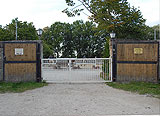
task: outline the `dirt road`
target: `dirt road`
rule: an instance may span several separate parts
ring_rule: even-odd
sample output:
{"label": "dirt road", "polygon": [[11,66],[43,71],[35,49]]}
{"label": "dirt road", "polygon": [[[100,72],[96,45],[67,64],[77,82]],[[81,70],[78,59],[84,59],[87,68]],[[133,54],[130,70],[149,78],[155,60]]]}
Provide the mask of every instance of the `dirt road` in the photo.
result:
{"label": "dirt road", "polygon": [[0,116],[56,116],[96,116],[124,114],[137,114],[135,115],[141,114],[145,115],[150,114],[156,115],[160,114],[160,100],[156,98],[148,97],[145,95],[140,95],[120,90],[114,89],[104,84],[49,84],[49,86],[44,87],[33,90],[31,90],[21,93],[10,93],[0,94]]}

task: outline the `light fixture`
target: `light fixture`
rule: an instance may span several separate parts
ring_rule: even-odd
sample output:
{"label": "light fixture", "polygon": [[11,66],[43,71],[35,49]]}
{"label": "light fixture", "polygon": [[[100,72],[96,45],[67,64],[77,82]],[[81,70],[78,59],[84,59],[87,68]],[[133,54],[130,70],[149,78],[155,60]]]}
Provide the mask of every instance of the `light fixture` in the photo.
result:
{"label": "light fixture", "polygon": [[115,38],[115,35],[117,35],[113,32],[111,32],[110,35],[111,38]]}
{"label": "light fixture", "polygon": [[43,31],[43,30],[39,28],[37,31],[38,36],[41,36]]}

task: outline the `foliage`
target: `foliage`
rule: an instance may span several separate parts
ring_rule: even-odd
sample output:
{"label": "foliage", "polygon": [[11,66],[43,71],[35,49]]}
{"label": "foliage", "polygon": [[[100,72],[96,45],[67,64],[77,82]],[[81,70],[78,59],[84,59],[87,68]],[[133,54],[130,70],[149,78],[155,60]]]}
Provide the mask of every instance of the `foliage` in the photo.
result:
{"label": "foliage", "polygon": [[[81,21],[76,21],[72,24],[66,23],[56,22],[49,27],[45,27],[43,30],[43,34],[42,34],[41,38],[43,41],[43,54],[45,58],[57,56],[55,57],[103,57],[105,52],[103,52],[105,47],[108,49],[106,45],[106,36],[105,30],[101,31],[100,31],[96,29],[96,25],[92,22],[88,21],[84,23],[81,19]],[[34,28],[33,23],[30,23],[19,21],[17,23],[18,29],[17,27],[18,36],[18,40],[38,40],[38,38],[35,27]],[[4,27],[0,26],[0,41],[5,41],[16,40],[16,19],[13,19],[11,23],[5,26]]]}
{"label": "foliage", "polygon": [[53,53],[53,52],[50,46],[44,42],[43,43],[43,58],[49,58]]}
{"label": "foliage", "polygon": [[110,53],[109,46],[109,38],[107,38],[106,41],[103,53],[103,57],[106,58],[108,58],[110,55],[109,51]]}
{"label": "foliage", "polygon": [[143,82],[137,82],[123,83],[117,83],[113,82],[115,83],[108,83],[106,84],[114,88],[122,89],[127,91],[136,92],[142,94],[146,94],[155,95],[160,98],[160,84],[149,83]]}
{"label": "foliage", "polygon": [[15,93],[20,92],[24,92],[24,91],[33,89],[38,88],[45,86],[47,86],[47,83],[43,83],[31,82],[27,82],[13,83],[7,82],[9,83],[5,82],[0,82],[0,93],[11,92],[17,92]]}
{"label": "foliage", "polygon": [[93,22],[86,21],[88,22],[84,23],[82,22],[84,21],[76,21],[74,22],[73,23],[73,38],[75,46],[75,50],[77,51],[77,57],[81,57],[79,58],[86,57],[102,57],[102,52],[104,49],[105,41],[106,41],[104,36],[98,33],[94,28],[95,28],[95,24],[93,24]]}
{"label": "foliage", "polygon": [[99,31],[100,30],[105,30],[107,34],[113,31],[116,33],[116,37],[119,39],[146,39],[144,35],[144,34],[148,34],[143,31],[145,28],[145,21],[146,21],[143,17],[139,9],[135,8],[136,7],[131,7],[127,0],[78,0],[80,4],[76,6],[75,2],[74,1],[76,0],[66,0],[67,5],[73,9],[66,8],[68,9],[63,10],[62,12],[66,13],[68,16],[72,17],[80,14],[83,9],[78,9],[79,6],[82,5],[91,13],[90,19],[98,24]]}
{"label": "foliage", "polygon": [[62,47],[61,45],[62,49],[62,56],[60,57],[66,57],[70,58],[75,57],[75,50],[74,39],[73,41],[74,37],[73,39],[72,25],[68,23],[66,24],[64,24],[64,29],[63,27],[64,31],[63,29],[64,35],[62,42]]}
{"label": "foliage", "polygon": [[[34,26],[33,27],[33,23],[29,23],[20,21],[17,22],[17,28],[18,26],[17,31],[17,35],[18,35],[17,39],[20,40],[37,40],[38,38],[36,30]],[[16,33],[15,35],[16,31],[16,25],[15,20],[17,19],[13,19],[11,23],[2,28],[1,26],[0,31],[0,41],[3,41],[16,40]]]}
{"label": "foliage", "polygon": [[[152,31],[152,35],[153,34],[155,29],[156,33],[156,39],[160,39],[160,24],[156,25],[152,27],[151,26]],[[153,37],[155,36],[151,36]]]}
{"label": "foliage", "polygon": [[5,30],[7,29],[1,27],[0,30],[0,41],[7,41],[15,39],[14,38],[14,34],[12,34],[9,30]]}
{"label": "foliage", "polygon": [[144,38],[147,38],[149,40],[154,40],[154,31],[156,31],[156,39],[160,39],[160,25],[158,24],[159,25],[155,25],[151,27],[147,26],[146,25],[144,30],[143,30],[145,34],[144,33]]}
{"label": "foliage", "polygon": [[[59,55],[61,52],[61,45],[64,33],[63,30],[63,23],[59,22],[57,22],[53,24],[49,27],[51,28],[48,28],[42,35],[42,40],[47,44],[50,46],[51,50],[53,50],[53,53],[57,54],[57,57],[59,57]],[[52,53],[51,55],[53,55]]]}
{"label": "foliage", "polygon": [[103,52],[106,41],[105,39],[106,35],[103,33],[98,33],[97,30],[93,29],[96,27],[94,23],[92,22],[88,22],[88,21],[84,23],[82,20],[77,21],[73,22],[73,24],[66,23],[56,22],[49,27],[50,28],[45,28],[45,31],[42,36],[42,40],[46,43],[53,52],[51,55],[55,54],[58,57],[80,57],[78,58],[87,57],[103,57]]}

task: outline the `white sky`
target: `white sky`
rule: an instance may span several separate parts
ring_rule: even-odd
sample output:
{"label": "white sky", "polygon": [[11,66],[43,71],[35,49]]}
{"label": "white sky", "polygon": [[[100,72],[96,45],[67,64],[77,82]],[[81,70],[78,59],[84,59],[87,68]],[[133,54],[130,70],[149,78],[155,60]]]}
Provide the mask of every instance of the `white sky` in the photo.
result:
{"label": "white sky", "polygon": [[[84,14],[80,15],[82,16],[72,18],[66,17],[68,16],[60,11],[64,10],[67,6],[64,0],[0,0],[0,25],[4,26],[7,24],[11,23],[11,20],[17,17],[18,17],[18,20],[22,21],[33,22],[33,23],[37,29],[39,28],[43,28],[52,24],[57,21],[63,22],[67,22],[72,23],[73,21],[83,19],[84,21],[88,20],[88,17]],[[146,24],[150,26],[160,24],[160,0],[128,0],[129,3],[131,3],[131,6],[140,7],[140,9],[145,19],[147,19],[147,20]]]}

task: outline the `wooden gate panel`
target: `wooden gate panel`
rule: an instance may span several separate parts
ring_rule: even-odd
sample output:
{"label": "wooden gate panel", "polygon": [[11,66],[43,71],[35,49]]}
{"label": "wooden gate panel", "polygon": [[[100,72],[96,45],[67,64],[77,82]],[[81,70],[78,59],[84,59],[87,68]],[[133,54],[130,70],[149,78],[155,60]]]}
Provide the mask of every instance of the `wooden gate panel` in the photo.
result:
{"label": "wooden gate panel", "polygon": [[5,80],[10,82],[14,82],[29,81],[36,81],[36,63],[9,63],[5,64]]}
{"label": "wooden gate panel", "polygon": [[[5,48],[5,53],[6,61],[36,61],[36,43],[5,43],[5,47],[4,50]],[[23,55],[15,55],[15,49],[17,48],[22,48],[23,50]]]}
{"label": "wooden gate panel", "polygon": [[[120,61],[157,61],[158,56],[157,52],[158,54],[158,44],[156,43],[152,44],[117,44],[117,60]],[[137,49],[142,50],[141,53],[139,53],[137,52],[136,54],[136,50],[139,50]]]}
{"label": "wooden gate panel", "polygon": [[13,41],[9,42],[4,42],[4,72],[4,81],[9,82],[16,82],[33,81],[41,81],[41,69],[40,65],[41,61],[41,54],[40,47],[39,47],[41,43],[36,41]]}
{"label": "wooden gate panel", "polygon": [[159,69],[159,63],[158,59],[159,55],[159,43],[157,42],[153,42],[147,41],[143,42],[139,41],[134,41],[118,42],[117,40],[116,47],[116,77],[117,81],[123,81],[121,82],[128,81],[143,81],[152,82],[156,82],[158,81]]}
{"label": "wooden gate panel", "polygon": [[157,82],[157,64],[123,64],[119,63],[118,65],[117,63],[117,77],[118,75],[117,81],[142,81],[153,82]]}

